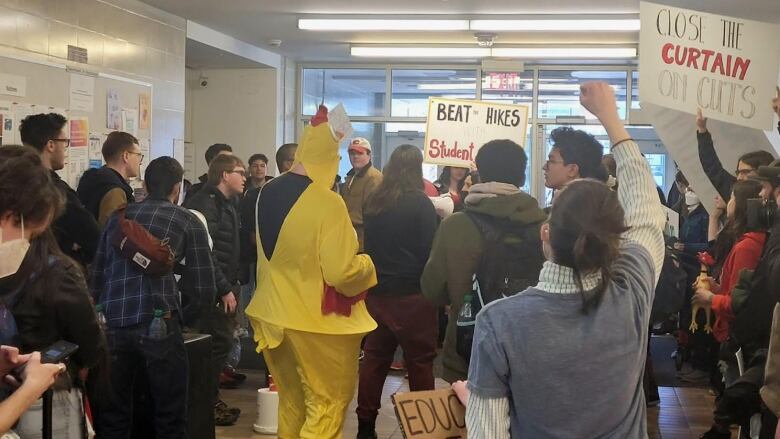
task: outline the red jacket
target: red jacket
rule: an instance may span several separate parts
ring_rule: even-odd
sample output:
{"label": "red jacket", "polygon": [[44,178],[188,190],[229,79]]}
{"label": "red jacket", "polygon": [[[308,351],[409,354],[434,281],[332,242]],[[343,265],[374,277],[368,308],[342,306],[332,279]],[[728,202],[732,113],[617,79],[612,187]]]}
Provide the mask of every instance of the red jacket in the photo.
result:
{"label": "red jacket", "polygon": [[734,318],[731,303],[731,292],[738,281],[740,271],[744,269],[755,269],[761,256],[766,239],[766,232],[749,232],[742,235],[733,246],[724,263],[720,278],[721,292],[713,297],[711,308],[715,314],[716,318],[713,330],[714,338],[719,342],[723,342],[728,338],[729,324]]}

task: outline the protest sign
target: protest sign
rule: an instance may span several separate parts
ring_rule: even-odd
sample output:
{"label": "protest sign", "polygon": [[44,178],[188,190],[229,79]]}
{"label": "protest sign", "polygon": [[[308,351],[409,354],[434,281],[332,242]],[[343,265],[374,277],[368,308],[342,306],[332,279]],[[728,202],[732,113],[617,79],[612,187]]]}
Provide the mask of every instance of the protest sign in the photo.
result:
{"label": "protest sign", "polygon": [[406,439],[466,439],[465,408],[451,388],[429,391],[397,393],[391,396],[402,432]]}
{"label": "protest sign", "polygon": [[429,98],[429,105],[425,143],[424,161],[428,163],[448,166],[469,167],[474,160],[480,147],[491,140],[500,139],[509,139],[524,147],[527,131],[528,107],[523,105],[514,105],[477,101]]}
{"label": "protest sign", "polygon": [[700,107],[705,117],[753,128],[767,130],[772,126],[773,112],[766,102],[774,93],[780,67],[780,45],[774,43],[780,30],[777,25],[651,3],[643,1],[640,6],[640,52],[639,87],[640,101],[695,114]]}

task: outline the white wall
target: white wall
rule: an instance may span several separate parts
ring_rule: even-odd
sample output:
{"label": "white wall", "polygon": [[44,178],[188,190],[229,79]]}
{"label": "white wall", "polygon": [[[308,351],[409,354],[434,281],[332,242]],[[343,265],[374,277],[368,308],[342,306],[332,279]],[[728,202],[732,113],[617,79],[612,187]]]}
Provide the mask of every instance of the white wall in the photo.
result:
{"label": "white wall", "polygon": [[[194,151],[194,176],[198,176],[206,172],[207,168],[204,157],[206,149],[213,143],[226,143],[232,146],[234,153],[246,162],[253,153],[262,153],[269,157],[269,164],[273,164],[277,141],[278,120],[277,103],[281,91],[278,84],[277,69],[244,69],[196,70],[186,69],[187,84],[185,97],[186,109],[185,140],[192,143]],[[208,87],[200,87],[198,79],[202,72],[208,79]]]}
{"label": "white wall", "polygon": [[[152,127],[151,152],[153,157],[172,154],[173,139],[182,138],[184,127],[184,69],[186,20],[163,11],[136,0],[66,0],[35,1],[27,0],[0,0],[0,55],[21,55],[89,71],[112,74],[152,84]],[[67,61],[67,48],[68,44],[88,49],[88,61],[87,65]],[[105,103],[95,102],[96,109]],[[129,103],[128,107],[138,107]]]}

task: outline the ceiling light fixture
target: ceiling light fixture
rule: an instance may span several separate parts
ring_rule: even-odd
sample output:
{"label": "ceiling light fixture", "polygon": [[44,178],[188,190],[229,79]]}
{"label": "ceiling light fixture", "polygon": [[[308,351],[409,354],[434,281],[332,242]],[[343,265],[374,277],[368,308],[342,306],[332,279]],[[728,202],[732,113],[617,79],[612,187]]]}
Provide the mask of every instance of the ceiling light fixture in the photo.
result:
{"label": "ceiling light fixture", "polygon": [[464,31],[469,30],[469,20],[427,20],[423,19],[415,20],[391,19],[298,19],[298,28],[302,30],[329,31],[340,31],[344,32],[355,31]]}
{"label": "ceiling light fixture", "polygon": [[637,56],[637,49],[630,47],[544,47],[522,48],[494,48],[492,50],[492,56],[503,58],[551,59],[572,59],[591,58],[595,59],[610,58],[633,58]]}
{"label": "ceiling light fixture", "polygon": [[414,47],[384,46],[354,46],[350,48],[352,56],[359,57],[371,57],[412,58],[481,58],[491,56],[491,48],[465,47]]}
{"label": "ceiling light fixture", "polygon": [[470,30],[479,31],[513,31],[517,32],[530,31],[559,32],[567,32],[586,31],[590,32],[611,31],[638,31],[640,27],[640,19],[573,19],[530,19],[514,20],[510,19],[504,20],[470,20]]}
{"label": "ceiling light fixture", "polygon": [[578,59],[635,58],[638,50],[634,47],[532,47],[522,48],[502,47],[498,48],[464,47],[386,46],[353,46],[349,49],[354,57],[402,58],[470,58],[470,59],[491,57],[506,58],[537,59]]}

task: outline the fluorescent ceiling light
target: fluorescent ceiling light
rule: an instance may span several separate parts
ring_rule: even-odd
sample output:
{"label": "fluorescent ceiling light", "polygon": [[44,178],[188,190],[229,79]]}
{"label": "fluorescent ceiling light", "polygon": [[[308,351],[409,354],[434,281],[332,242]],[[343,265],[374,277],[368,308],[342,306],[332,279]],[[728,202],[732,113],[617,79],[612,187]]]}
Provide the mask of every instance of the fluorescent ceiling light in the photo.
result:
{"label": "fluorescent ceiling light", "polygon": [[556,32],[579,31],[638,31],[640,28],[640,19],[574,19],[542,19],[504,20],[470,20],[470,30],[487,31],[537,31]]}
{"label": "fluorescent ceiling light", "polygon": [[417,90],[476,90],[476,83],[423,83],[417,85]]}
{"label": "fluorescent ceiling light", "polygon": [[358,57],[382,57],[405,58],[479,58],[491,56],[491,48],[463,47],[410,47],[364,46],[362,47],[351,47],[351,55]]}
{"label": "fluorescent ceiling light", "polygon": [[498,57],[515,58],[556,58],[560,59],[583,58],[631,58],[636,57],[636,48],[596,47],[537,47],[533,48],[492,48],[492,56]]}
{"label": "fluorescent ceiling light", "polygon": [[469,30],[469,20],[412,20],[378,19],[298,19],[298,28],[304,30],[327,31],[460,31]]}

